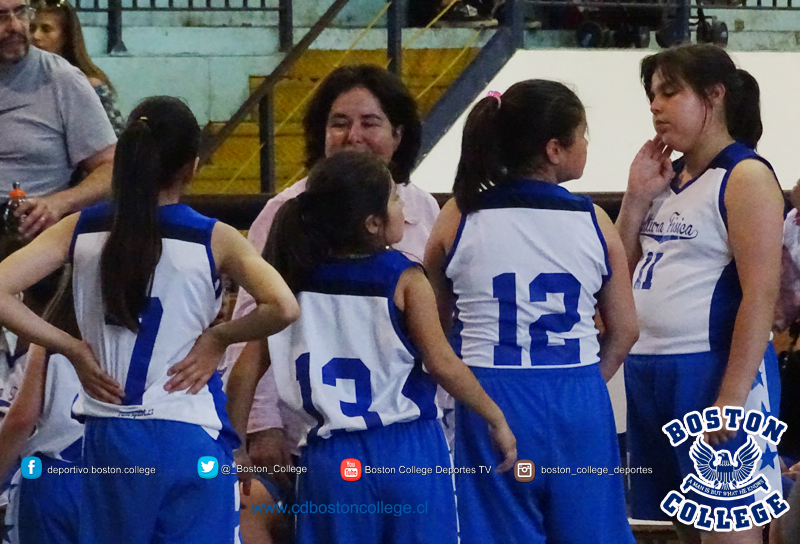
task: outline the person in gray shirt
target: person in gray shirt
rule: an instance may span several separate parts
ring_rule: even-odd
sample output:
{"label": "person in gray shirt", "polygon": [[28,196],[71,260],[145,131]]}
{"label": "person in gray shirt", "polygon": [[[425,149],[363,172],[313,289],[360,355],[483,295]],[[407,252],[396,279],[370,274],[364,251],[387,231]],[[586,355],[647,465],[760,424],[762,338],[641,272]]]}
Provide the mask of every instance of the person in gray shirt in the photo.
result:
{"label": "person in gray shirt", "polygon": [[[105,198],[109,192],[116,137],[100,100],[82,72],[60,57],[31,46],[29,23],[35,12],[25,0],[0,0],[0,204],[6,200],[14,182],[18,182],[29,198],[16,212],[21,217],[25,217],[18,230],[25,239],[31,239],[69,213],[76,212]],[[69,187],[69,180],[74,170],[80,166],[89,175],[74,187]]]}

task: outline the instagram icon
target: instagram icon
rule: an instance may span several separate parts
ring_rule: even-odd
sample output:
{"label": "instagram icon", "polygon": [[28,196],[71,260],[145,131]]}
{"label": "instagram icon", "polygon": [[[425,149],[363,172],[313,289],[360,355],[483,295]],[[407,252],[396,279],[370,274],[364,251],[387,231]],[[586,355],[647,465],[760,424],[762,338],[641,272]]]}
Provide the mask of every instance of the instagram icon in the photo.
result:
{"label": "instagram icon", "polygon": [[362,467],[361,462],[357,459],[351,458],[343,460],[340,466],[340,473],[343,480],[348,481],[356,481],[360,479],[362,472]]}
{"label": "instagram icon", "polygon": [[531,482],[535,477],[535,466],[533,462],[529,460],[519,460],[515,463],[514,470],[514,476],[517,481],[522,482]]}

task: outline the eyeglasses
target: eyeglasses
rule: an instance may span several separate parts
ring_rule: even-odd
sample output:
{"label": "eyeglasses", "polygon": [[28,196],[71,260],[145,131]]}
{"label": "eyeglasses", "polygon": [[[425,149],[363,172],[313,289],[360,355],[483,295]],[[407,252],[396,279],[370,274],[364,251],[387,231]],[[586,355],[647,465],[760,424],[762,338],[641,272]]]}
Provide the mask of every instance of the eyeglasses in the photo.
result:
{"label": "eyeglasses", "polygon": [[26,24],[35,17],[36,9],[28,5],[21,5],[11,10],[0,10],[0,26],[4,26],[10,24],[13,18],[15,18],[22,23]]}

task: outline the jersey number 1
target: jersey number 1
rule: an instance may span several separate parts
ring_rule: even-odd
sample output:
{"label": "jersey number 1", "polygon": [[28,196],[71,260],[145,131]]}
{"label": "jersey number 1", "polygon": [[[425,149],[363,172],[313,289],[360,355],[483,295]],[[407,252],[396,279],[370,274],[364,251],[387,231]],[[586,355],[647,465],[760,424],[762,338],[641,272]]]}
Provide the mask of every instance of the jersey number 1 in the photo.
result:
{"label": "jersey number 1", "polygon": [[[537,366],[574,364],[580,360],[580,345],[578,339],[563,339],[563,345],[549,345],[548,333],[567,333],[580,321],[578,308],[581,286],[579,281],[569,273],[541,273],[529,285],[530,302],[545,302],[548,294],[563,294],[564,313],[551,313],[543,315],[529,325],[531,364]],[[517,318],[516,273],[506,273],[493,277],[493,296],[499,301],[499,344],[494,347],[494,365],[522,366],[522,349],[517,343]]]}
{"label": "jersey number 1", "polygon": [[149,297],[141,316],[139,329],[132,353],[125,385],[125,397],[122,404],[129,405],[137,405],[142,403],[142,399],[146,386],[146,381],[156,339],[163,314],[163,309],[160,299],[156,297]]}

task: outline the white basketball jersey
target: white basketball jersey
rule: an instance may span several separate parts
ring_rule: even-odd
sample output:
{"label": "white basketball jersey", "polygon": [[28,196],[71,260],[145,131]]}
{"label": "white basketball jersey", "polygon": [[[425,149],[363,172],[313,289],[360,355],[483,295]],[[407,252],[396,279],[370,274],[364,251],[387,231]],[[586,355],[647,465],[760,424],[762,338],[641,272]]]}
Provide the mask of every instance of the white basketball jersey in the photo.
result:
{"label": "white basketball jersey", "polygon": [[22,457],[41,454],[52,458],[70,462],[78,462],[81,456],[84,425],[71,416],[72,407],[81,390],[81,385],[73,366],[67,358],[59,354],[48,354],[47,359],[44,402],[41,414],[37,422],[35,431],[28,440],[22,453]]}
{"label": "white basketball jersey", "polygon": [[588,197],[574,195],[558,185],[536,180],[518,180],[483,192],[481,209],[463,216],[445,271],[456,296],[456,323],[452,340],[455,349],[469,366],[499,368],[558,368],[590,365],[599,361],[599,345],[594,320],[596,300],[595,295],[611,273],[604,239],[598,227],[592,203]]}
{"label": "white basketball jersey", "polygon": [[206,386],[194,396],[182,391],[167,393],[163,386],[169,379],[167,371],[186,356],[197,339],[216,317],[221,304],[221,286],[211,250],[211,237],[215,221],[199,214],[185,205],[177,204],[160,207],[160,227],[162,238],[162,253],[155,271],[150,297],[141,317],[138,334],[114,323],[114,319],[105,314],[100,281],[100,256],[109,231],[111,213],[108,204],[101,204],[82,212],[75,230],[72,249],[74,298],[77,321],[84,339],[92,348],[103,369],[121,384],[126,393],[121,406],[100,402],[82,393],[74,409],[76,413],[89,416],[172,420],[202,425],[215,440],[222,431],[226,438],[238,442],[231,429],[224,411],[225,399],[219,374],[215,374]]}
{"label": "white basketball jersey", "polygon": [[[641,336],[630,352],[637,354],[683,354],[729,349],[734,323],[742,295],[735,263],[728,238],[726,209],[724,201],[725,189],[730,173],[739,162],[748,159],[756,159],[768,164],[752,150],[743,144],[735,143],[722,150],[712,161],[702,175],[678,188],[676,180],[655,199],[640,229],[642,256],[634,272],[633,286]],[[676,173],[682,170],[682,159],[675,162]]]}
{"label": "white basketball jersey", "polygon": [[303,438],[300,445],[344,431],[358,431],[418,419],[434,419],[441,416],[434,400],[436,386],[422,367],[421,361],[403,329],[403,317],[393,301],[396,286],[401,274],[415,264],[397,251],[389,251],[366,257],[333,260],[318,267],[308,282],[297,291],[302,316],[283,331],[269,338],[269,351],[281,400],[303,417]]}

